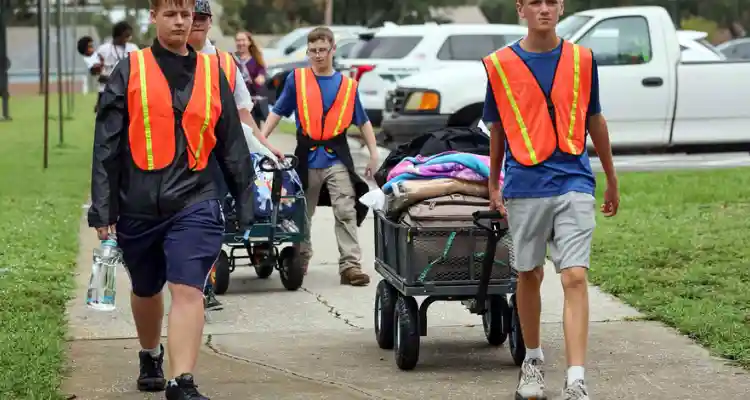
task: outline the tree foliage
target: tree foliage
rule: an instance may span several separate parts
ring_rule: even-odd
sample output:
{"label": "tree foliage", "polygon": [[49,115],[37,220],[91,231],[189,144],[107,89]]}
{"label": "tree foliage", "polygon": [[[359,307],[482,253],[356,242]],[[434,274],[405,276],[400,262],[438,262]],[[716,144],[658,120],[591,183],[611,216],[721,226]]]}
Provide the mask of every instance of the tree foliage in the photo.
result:
{"label": "tree foliage", "polygon": [[[434,20],[431,8],[462,5],[479,5],[489,21],[499,23],[518,23],[514,0],[334,0],[334,24],[351,24],[377,26],[387,21],[403,24]],[[249,30],[255,33],[282,33],[299,26],[322,24],[324,19],[325,0],[217,0],[224,10],[220,23],[224,32],[231,34],[239,30]],[[635,5],[656,5],[665,7],[674,17],[675,21],[684,21],[691,26],[714,26],[728,28],[735,26],[750,27],[750,0],[564,0],[567,15],[583,9]],[[37,0],[6,0],[12,11],[8,22],[12,25],[35,25]],[[148,0],[66,0],[70,7],[75,1],[80,5],[101,4],[105,10],[93,18],[98,23],[105,24],[107,14],[107,10],[116,5],[124,6],[126,11],[148,9]],[[84,16],[83,20],[93,21],[90,15]],[[737,28],[735,34],[744,34]]]}

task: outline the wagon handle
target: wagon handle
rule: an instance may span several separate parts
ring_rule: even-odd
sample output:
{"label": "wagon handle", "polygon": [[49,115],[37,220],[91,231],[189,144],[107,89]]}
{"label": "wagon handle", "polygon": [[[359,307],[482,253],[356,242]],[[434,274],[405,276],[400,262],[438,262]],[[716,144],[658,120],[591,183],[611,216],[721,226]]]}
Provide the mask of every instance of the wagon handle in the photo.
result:
{"label": "wagon handle", "polygon": [[[503,214],[498,211],[494,210],[488,210],[484,211],[476,211],[472,213],[473,221],[475,225],[488,231],[491,233],[498,233],[499,228],[498,223],[505,218]],[[489,225],[481,222],[485,220],[489,220]]]}

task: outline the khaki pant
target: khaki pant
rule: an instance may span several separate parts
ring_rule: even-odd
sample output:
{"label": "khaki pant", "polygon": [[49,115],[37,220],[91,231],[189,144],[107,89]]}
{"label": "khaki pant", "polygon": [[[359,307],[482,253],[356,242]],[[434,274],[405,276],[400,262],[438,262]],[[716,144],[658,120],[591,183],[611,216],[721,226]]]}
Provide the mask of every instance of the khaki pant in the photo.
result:
{"label": "khaki pant", "polygon": [[[338,163],[327,168],[321,169],[308,169],[308,186],[305,194],[307,206],[308,228],[306,239],[302,244],[301,249],[302,261],[307,265],[313,254],[310,233],[312,229],[311,223],[323,185],[327,185],[331,200],[335,222],[335,234],[340,255],[339,262],[339,273],[353,267],[361,267],[361,251],[358,241],[356,218],[356,197],[354,188],[347,169],[343,164]],[[327,238],[318,238],[323,242]]]}

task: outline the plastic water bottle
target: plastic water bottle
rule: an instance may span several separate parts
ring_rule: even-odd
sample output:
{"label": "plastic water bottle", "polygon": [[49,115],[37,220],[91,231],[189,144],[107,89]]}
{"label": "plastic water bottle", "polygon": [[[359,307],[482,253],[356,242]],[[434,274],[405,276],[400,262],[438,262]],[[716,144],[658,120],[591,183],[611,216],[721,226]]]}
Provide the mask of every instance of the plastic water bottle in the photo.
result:
{"label": "plastic water bottle", "polygon": [[93,309],[101,311],[113,311],[115,308],[116,284],[116,272],[117,266],[121,264],[121,253],[117,245],[116,236],[110,235],[107,239],[102,241],[100,247],[94,250],[93,257],[92,270],[86,300],[87,306]]}

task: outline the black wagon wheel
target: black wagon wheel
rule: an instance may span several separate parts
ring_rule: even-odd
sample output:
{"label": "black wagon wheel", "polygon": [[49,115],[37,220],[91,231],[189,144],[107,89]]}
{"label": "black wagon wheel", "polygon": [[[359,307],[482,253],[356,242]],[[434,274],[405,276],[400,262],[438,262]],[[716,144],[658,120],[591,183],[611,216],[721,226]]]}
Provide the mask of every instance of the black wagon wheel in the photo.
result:
{"label": "black wagon wheel", "polygon": [[516,296],[515,294],[511,296],[510,307],[511,319],[509,336],[510,340],[510,351],[513,359],[516,365],[519,366],[523,363],[526,353],[525,343],[523,337],[520,321],[516,304]]}
{"label": "black wagon wheel", "polygon": [[374,314],[374,324],[376,340],[380,348],[388,350],[393,349],[394,345],[394,325],[395,321],[394,316],[396,304],[398,297],[398,293],[392,285],[385,280],[381,280],[376,288]]}
{"label": "black wagon wheel", "polygon": [[210,277],[215,294],[220,295],[225,294],[228,289],[230,280],[230,261],[229,256],[225,250],[222,249],[216,261]]}
{"label": "black wagon wheel", "polygon": [[272,274],[276,264],[275,260],[268,263],[267,259],[270,252],[276,250],[269,250],[269,246],[266,244],[256,244],[250,251],[252,263],[258,278],[263,279],[269,278]]}
{"label": "black wagon wheel", "polygon": [[489,344],[493,346],[500,346],[506,341],[508,334],[505,329],[505,316],[510,312],[510,308],[506,299],[505,295],[492,295],[489,299],[489,306],[484,314],[482,314],[482,319],[485,336]]}
{"label": "black wagon wheel", "polygon": [[279,274],[283,285],[287,290],[294,291],[298,290],[302,285],[304,278],[304,272],[298,247],[296,246],[289,246],[282,249],[279,255],[278,261],[279,265]]}
{"label": "black wagon wheel", "polygon": [[395,340],[394,353],[397,366],[402,370],[411,370],[415,368],[419,358],[420,337],[419,326],[419,309],[416,300],[410,296],[399,295],[396,303],[394,319],[395,323],[395,330],[394,334]]}

